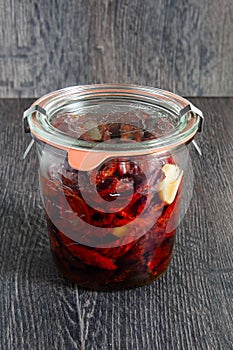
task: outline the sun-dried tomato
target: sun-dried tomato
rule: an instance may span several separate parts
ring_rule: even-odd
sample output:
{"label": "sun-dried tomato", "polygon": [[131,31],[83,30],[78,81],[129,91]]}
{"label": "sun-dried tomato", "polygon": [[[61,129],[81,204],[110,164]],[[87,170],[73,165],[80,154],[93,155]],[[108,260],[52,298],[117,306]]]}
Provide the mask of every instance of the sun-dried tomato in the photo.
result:
{"label": "sun-dried tomato", "polygon": [[73,241],[66,236],[60,232],[60,236],[66,248],[75,256],[80,259],[84,263],[88,265],[91,265],[96,266],[102,269],[113,270],[117,269],[117,267],[113,261],[113,260],[104,256],[97,251],[93,248],[89,248],[79,244]]}

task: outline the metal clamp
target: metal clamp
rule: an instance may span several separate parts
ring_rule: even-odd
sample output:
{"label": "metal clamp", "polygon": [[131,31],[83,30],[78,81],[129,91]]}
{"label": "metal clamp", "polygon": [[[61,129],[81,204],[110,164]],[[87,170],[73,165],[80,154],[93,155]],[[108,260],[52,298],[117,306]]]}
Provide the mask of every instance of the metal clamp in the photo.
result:
{"label": "metal clamp", "polygon": [[[200,110],[192,104],[191,103],[186,106],[180,111],[180,117],[184,116],[186,113],[191,112],[192,112],[198,115],[200,119],[198,127],[198,132],[202,132],[203,130],[204,121],[204,117],[202,111]],[[202,156],[202,152],[200,147],[198,145],[195,140],[192,140],[192,143],[194,146],[199,155]]]}
{"label": "metal clamp", "polygon": [[[24,132],[26,133],[30,133],[30,127],[28,121],[28,116],[37,111],[45,116],[47,116],[46,112],[43,108],[38,105],[34,105],[29,108],[23,113],[23,122]],[[34,143],[34,140],[33,137],[26,149],[23,155],[22,159],[24,160],[27,156],[31,149]]]}
{"label": "metal clamp", "polygon": [[192,112],[198,115],[200,118],[198,129],[198,132],[202,132],[203,130],[204,121],[204,117],[202,111],[200,110],[192,104],[191,103],[189,104],[183,108],[180,112],[180,117],[184,116],[186,113],[191,112]]}
{"label": "metal clamp", "polygon": [[45,116],[47,116],[47,114],[45,110],[45,109],[38,105],[34,105],[32,106],[26,110],[23,114],[23,118],[24,132],[26,133],[30,133],[30,128],[27,117],[34,112],[37,111]]}

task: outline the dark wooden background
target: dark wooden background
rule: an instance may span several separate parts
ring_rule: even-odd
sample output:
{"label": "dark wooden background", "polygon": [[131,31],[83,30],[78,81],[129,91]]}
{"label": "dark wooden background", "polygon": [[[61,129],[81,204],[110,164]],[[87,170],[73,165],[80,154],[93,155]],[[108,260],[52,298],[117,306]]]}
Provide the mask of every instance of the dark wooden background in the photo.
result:
{"label": "dark wooden background", "polygon": [[19,160],[29,140],[29,135],[23,136],[21,125],[22,112],[34,100],[21,97],[37,97],[52,90],[71,85],[107,82],[144,84],[164,88],[186,96],[233,96],[233,38],[233,2],[229,0],[75,0],[66,1],[58,0],[44,1],[14,0],[8,1],[0,0],[0,98],[0,127],[0,350],[191,350],[233,350],[233,256],[232,252],[233,242],[233,195],[232,122],[233,98],[192,98],[193,102],[205,113],[205,133],[198,138],[204,156],[200,158],[192,149],[192,155],[195,178],[193,199],[185,217],[178,229],[174,255],[169,269],[163,277],[150,285],[129,291],[106,293],[86,291],[59,276],[51,258],[44,215],[38,188],[38,163],[34,148],[25,162]]}
{"label": "dark wooden background", "polygon": [[191,100],[205,115],[205,130],[203,135],[198,135],[197,140],[202,149],[203,156],[199,157],[192,147],[192,158],[195,177],[193,197],[188,211],[177,232],[174,256],[169,269],[161,278],[150,285],[133,290],[109,293],[86,291],[60,277],[57,272],[51,257],[44,215],[38,187],[38,163],[34,148],[24,163],[20,158],[30,138],[28,134],[23,136],[21,125],[22,111],[31,104],[32,100],[0,99],[0,277],[0,350],[186,350],[233,350],[233,344],[233,229],[233,194],[232,122],[233,98],[196,98]]}
{"label": "dark wooden background", "polygon": [[107,82],[144,84],[170,90],[186,96],[233,96],[233,37],[233,0],[92,0],[40,0],[14,0],[8,1],[0,0],[0,97],[38,97],[50,91],[70,85]]}

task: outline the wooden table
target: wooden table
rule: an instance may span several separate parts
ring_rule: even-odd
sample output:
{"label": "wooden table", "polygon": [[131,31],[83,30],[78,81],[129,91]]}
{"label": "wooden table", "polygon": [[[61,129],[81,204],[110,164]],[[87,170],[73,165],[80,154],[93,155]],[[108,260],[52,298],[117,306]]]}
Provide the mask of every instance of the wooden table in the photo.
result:
{"label": "wooden table", "polygon": [[34,149],[25,162],[20,159],[29,141],[29,135],[24,135],[21,126],[22,112],[31,104],[32,100],[26,99],[0,99],[1,157],[0,216],[1,220],[0,253],[0,350],[33,349],[39,350],[68,349],[164,350],[179,349],[233,349],[233,313],[232,306],[233,276],[232,186],[233,178],[232,143],[233,125],[232,113],[233,107],[233,98],[192,98],[191,101],[204,112],[205,118],[204,134],[198,136],[197,140],[203,152],[203,157],[199,157],[195,151],[191,150],[195,177],[193,198],[187,213],[177,232],[174,256],[169,269],[161,278],[150,285],[132,290],[116,292],[95,292],[84,290],[60,277],[57,272],[51,257],[43,210],[38,188],[38,163]]}

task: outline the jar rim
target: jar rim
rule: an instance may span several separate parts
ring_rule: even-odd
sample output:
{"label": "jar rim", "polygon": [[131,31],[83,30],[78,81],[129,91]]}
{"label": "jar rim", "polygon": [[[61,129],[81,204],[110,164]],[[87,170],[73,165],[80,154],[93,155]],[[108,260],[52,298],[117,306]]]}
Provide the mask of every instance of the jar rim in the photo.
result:
{"label": "jar rim", "polygon": [[94,84],[92,85],[86,85],[74,86],[51,92],[38,99],[34,102],[29,110],[25,112],[24,117],[26,117],[31,133],[34,138],[42,141],[55,147],[66,150],[70,149],[82,151],[96,152],[96,142],[84,141],[63,133],[52,125],[50,122],[52,115],[67,104],[77,103],[81,104],[85,101],[91,102],[95,99],[103,100],[108,98],[117,99],[132,100],[141,103],[145,103],[167,111],[172,114],[176,115],[179,119],[178,125],[173,129],[171,133],[155,139],[138,142],[128,143],[121,143],[119,148],[106,142],[98,144],[97,151],[105,153],[111,151],[113,155],[123,151],[129,154],[144,154],[146,149],[147,152],[160,152],[166,149],[172,149],[191,141],[198,130],[203,117],[201,112],[187,100],[180,96],[168,91],[156,88],[129,84]]}

